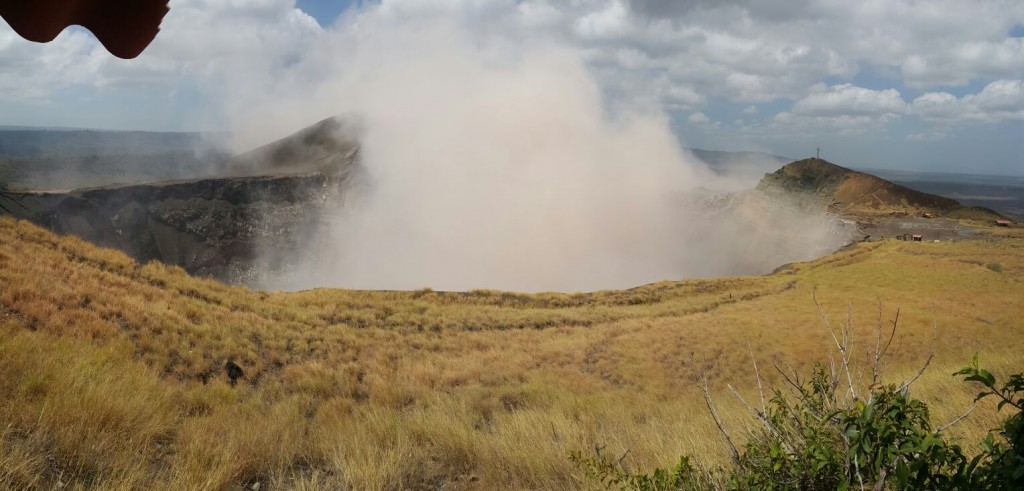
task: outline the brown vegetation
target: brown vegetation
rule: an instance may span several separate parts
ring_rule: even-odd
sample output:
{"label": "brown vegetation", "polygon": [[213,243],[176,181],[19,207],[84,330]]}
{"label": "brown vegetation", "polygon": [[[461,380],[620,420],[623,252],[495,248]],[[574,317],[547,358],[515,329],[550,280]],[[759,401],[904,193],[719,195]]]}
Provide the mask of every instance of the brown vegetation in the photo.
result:
{"label": "brown vegetation", "polygon": [[[914,371],[930,347],[933,319],[938,328],[937,357],[914,387],[916,396],[932,403],[936,420],[950,421],[968,408],[973,394],[948,375],[978,351],[997,369],[1019,368],[1024,341],[1024,240],[1006,238],[956,243],[870,243],[769,276],[659,283],[624,291],[528,295],[494,291],[448,292],[371,292],[321,289],[295,293],[265,293],[189,277],[181,269],[154,263],[138,265],[119,252],[98,248],[71,237],[59,237],[27,223],[0,219],[0,488],[54,487],[218,489],[241,485],[284,488],[563,488],[581,487],[567,453],[605,444],[609,452],[630,451],[624,462],[635,469],[670,465],[684,452],[713,463],[727,457],[695,382],[705,367],[724,422],[738,435],[749,424],[743,407],[724,391],[726,381],[748,396],[755,394],[748,343],[769,383],[773,383],[772,363],[800,366],[828,359],[829,340],[810,295],[815,291],[830,318],[854,317],[854,340],[868,344],[875,321],[901,307],[901,328],[887,372],[894,380]],[[995,416],[973,415],[954,429],[975,437],[995,424]],[[222,367],[231,359],[245,370],[233,389]],[[1000,273],[983,265],[1000,263]]]}

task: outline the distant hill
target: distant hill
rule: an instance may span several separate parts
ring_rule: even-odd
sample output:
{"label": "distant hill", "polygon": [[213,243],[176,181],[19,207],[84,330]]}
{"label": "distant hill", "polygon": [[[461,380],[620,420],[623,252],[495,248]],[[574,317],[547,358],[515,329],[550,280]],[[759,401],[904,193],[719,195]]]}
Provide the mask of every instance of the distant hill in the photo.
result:
{"label": "distant hill", "polygon": [[344,124],[340,118],[328,118],[285,138],[233,157],[216,142],[219,136],[199,133],[121,131],[0,127],[0,186],[16,189],[49,190],[64,190],[115,185],[138,184],[172,180],[293,174],[304,174],[333,168],[332,159],[340,154],[351,158],[359,147],[350,124]]}
{"label": "distant hill", "polygon": [[64,157],[134,153],[158,153],[170,151],[190,150],[204,141],[201,133],[87,130],[65,129],[48,129],[9,127],[1,127],[0,132],[0,155],[11,157]]}
{"label": "distant hill", "polygon": [[15,129],[5,127],[0,129],[0,184],[10,188],[35,189],[69,189],[107,185],[116,183],[127,184],[186,178],[212,177],[213,163],[223,161],[228,156],[208,142],[206,137],[198,133],[81,130],[69,129]]}
{"label": "distant hill", "polygon": [[706,164],[709,169],[719,176],[733,181],[737,189],[752,188],[767,173],[772,172],[793,159],[756,151],[718,151],[695,148],[688,148],[694,157]]}
{"label": "distant hill", "polygon": [[832,210],[846,216],[863,218],[928,213],[956,218],[963,218],[985,220],[1002,216],[988,208],[964,205],[953,199],[923,192],[900,185],[874,175],[845,168],[817,158],[810,158],[789,163],[773,173],[766,175],[757,186],[759,190],[788,192],[814,196],[824,202]]}
{"label": "distant hill", "polygon": [[341,117],[331,117],[270,143],[236,156],[224,162],[218,173],[226,177],[265,175],[298,174],[317,172],[329,172],[334,169],[349,168],[345,163],[357,160],[359,151],[358,130],[355,125]]}

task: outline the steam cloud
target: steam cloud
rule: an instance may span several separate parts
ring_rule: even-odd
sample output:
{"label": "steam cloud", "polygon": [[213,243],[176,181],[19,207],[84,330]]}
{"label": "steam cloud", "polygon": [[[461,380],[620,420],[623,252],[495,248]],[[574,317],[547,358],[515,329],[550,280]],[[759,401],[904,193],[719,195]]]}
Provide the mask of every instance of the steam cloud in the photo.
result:
{"label": "steam cloud", "polygon": [[273,287],[304,288],[319,286],[382,289],[432,288],[450,290],[493,288],[524,291],[558,290],[569,291],[628,287],[660,280],[723,274],[761,272],[788,261],[809,258],[837,245],[827,218],[796,209],[762,218],[735,214],[709,218],[703,208],[692,206],[696,187],[715,187],[724,183],[680,148],[667,117],[659,108],[618,106],[607,99],[579,53],[551,39],[518,40],[515,28],[487,30],[474,26],[471,16],[411,15],[386,3],[349,13],[289,69],[284,79],[267,80],[259,71],[239,68],[226,79],[234,90],[225,91],[224,105],[238,148],[252,147],[333,114],[355,114],[361,128],[361,157],[367,176],[365,185],[351,191],[332,217],[330,226],[309,236],[306,267],[286,284]]}

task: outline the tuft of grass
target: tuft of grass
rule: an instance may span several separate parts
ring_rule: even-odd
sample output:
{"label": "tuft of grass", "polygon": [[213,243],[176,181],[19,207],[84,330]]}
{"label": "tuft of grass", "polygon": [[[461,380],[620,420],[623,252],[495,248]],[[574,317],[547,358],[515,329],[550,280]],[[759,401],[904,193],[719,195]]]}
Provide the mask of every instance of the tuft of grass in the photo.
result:
{"label": "tuft of grass", "polygon": [[1001,273],[1002,271],[1002,265],[999,263],[992,262],[994,263],[986,263],[985,267],[994,272]]}
{"label": "tuft of grass", "polygon": [[[28,223],[0,218],[0,401],[0,488],[94,488],[219,489],[237,487],[328,489],[383,489],[423,487],[564,489],[581,487],[567,453],[603,445],[632,469],[672,466],[681,454],[697,455],[702,464],[729,458],[695,383],[703,367],[711,365],[710,384],[724,422],[739,434],[748,422],[745,408],[724,391],[729,382],[749,401],[757,399],[750,352],[755,354],[767,383],[780,382],[771,365],[801,367],[827,356],[829,342],[811,298],[813,291],[833,321],[854,314],[854,346],[871,346],[881,298],[883,321],[900,309],[901,331],[893,342],[888,372],[894,380],[914,374],[932,342],[932,320],[939,328],[932,368],[913,386],[917,397],[928,401],[936,420],[951,421],[969,406],[974,394],[947,375],[978,351],[999,370],[1019,369],[1024,333],[1024,239],[1007,237],[913,246],[895,241],[869,243],[768,276],[663,282],[620,291],[526,294],[485,290],[392,292],[321,289],[293,293],[261,292],[190,277],[180,269],[156,263],[137,264],[119,252],[97,248],[75,238],[56,236]],[[974,414],[954,428],[967,441],[974,441],[997,422]],[[244,367],[245,377],[232,389],[222,369],[227,358]],[[997,261],[1005,274],[996,276],[976,265]]]}

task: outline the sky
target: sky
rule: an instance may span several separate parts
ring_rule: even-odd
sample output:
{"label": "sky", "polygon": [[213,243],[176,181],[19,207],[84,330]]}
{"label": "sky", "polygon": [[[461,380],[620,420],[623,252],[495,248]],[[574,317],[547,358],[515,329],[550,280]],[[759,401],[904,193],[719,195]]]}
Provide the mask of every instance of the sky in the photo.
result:
{"label": "sky", "polygon": [[[723,150],[758,150],[793,158],[811,157],[819,146],[825,159],[847,166],[886,169],[1024,175],[1024,4],[1019,0],[451,0],[391,0],[354,2],[311,0],[174,0],[156,41],[136,60],[120,60],[108,54],[86,29],[71,27],[50,44],[25,42],[0,20],[0,125],[55,126],[154,131],[233,131],[243,112],[250,122],[261,115],[251,109],[270,94],[318,90],[335,70],[320,69],[328,41],[334,51],[359,45],[367,30],[401,27],[410,44],[433,42],[405,27],[425,19],[471,33],[463,41],[512,53],[499,59],[507,63],[523,45],[550,45],[575,52],[599,86],[607,113],[662,112],[683,146]],[[282,134],[315,121],[279,121],[268,115],[268,127]],[[323,117],[347,112],[347,107],[323,107]]]}

